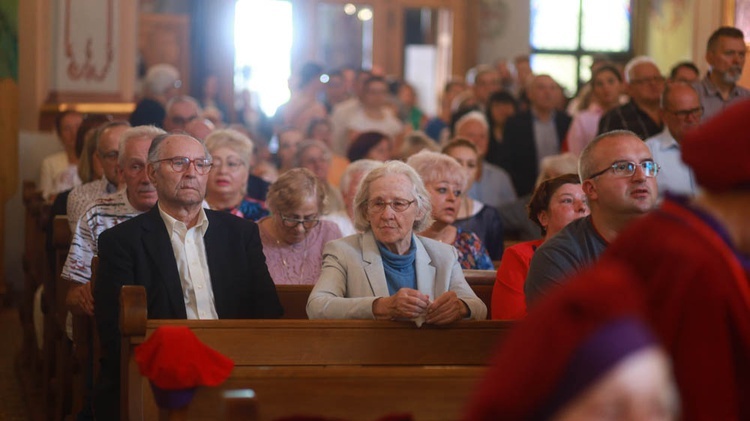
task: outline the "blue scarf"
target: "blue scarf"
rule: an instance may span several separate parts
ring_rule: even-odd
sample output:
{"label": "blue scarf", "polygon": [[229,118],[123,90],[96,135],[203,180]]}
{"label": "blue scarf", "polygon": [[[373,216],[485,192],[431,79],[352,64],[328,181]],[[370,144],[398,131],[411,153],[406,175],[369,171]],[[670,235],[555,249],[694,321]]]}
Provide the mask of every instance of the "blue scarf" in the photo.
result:
{"label": "blue scarf", "polygon": [[412,235],[411,247],[405,255],[399,255],[388,250],[387,247],[378,241],[376,242],[382,258],[386,281],[390,295],[394,295],[400,288],[406,288],[417,289],[415,264],[416,250],[415,242],[416,240]]}

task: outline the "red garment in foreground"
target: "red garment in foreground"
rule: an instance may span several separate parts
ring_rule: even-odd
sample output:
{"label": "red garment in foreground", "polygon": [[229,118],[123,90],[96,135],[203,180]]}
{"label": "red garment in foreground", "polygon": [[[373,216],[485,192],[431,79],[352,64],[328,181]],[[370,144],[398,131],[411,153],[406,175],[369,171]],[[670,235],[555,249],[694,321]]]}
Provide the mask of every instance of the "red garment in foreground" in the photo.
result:
{"label": "red garment in foreground", "polygon": [[750,278],[732,249],[716,231],[693,211],[668,198],[661,208],[640,220],[622,234],[602,256],[602,261],[615,262],[627,266],[632,273],[632,279],[642,290],[645,297],[651,326],[672,358],[683,407],[683,420],[750,420]]}
{"label": "red garment in foreground", "polygon": [[750,288],[748,276],[731,248],[717,232],[694,212],[667,198],[661,208],[635,222],[613,242],[598,262],[543,299],[502,345],[487,375],[476,392],[466,414],[465,420],[534,420],[549,400],[580,341],[608,320],[627,315],[644,318],[671,356],[681,399],[683,421],[750,420]]}

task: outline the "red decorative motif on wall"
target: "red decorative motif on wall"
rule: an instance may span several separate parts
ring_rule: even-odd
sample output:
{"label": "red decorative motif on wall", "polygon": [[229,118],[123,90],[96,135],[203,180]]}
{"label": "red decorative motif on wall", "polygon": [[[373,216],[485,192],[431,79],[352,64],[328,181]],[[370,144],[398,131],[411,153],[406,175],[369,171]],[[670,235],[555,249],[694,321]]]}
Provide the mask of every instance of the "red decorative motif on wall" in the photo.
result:
{"label": "red decorative motif on wall", "polygon": [[94,56],[92,49],[93,40],[91,36],[87,37],[85,46],[84,61],[80,63],[70,38],[71,0],[65,0],[64,35],[65,55],[68,60],[67,71],[68,77],[72,80],[77,81],[82,79],[88,81],[101,81],[106,78],[110,70],[114,58],[113,43],[113,16],[114,0],[107,0],[107,15],[106,19],[107,37],[105,48],[106,48],[106,60],[101,68],[97,68],[93,60]]}

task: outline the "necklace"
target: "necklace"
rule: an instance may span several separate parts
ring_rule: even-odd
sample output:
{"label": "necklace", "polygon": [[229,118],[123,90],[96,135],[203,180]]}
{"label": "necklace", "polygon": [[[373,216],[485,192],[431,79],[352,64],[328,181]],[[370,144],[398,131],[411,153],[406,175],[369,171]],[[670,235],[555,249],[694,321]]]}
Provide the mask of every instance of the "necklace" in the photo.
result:
{"label": "necklace", "polygon": [[[282,243],[280,236],[276,231],[275,226],[271,224],[266,231],[274,241],[276,247],[271,249],[272,253],[277,255],[283,269],[283,274],[277,272],[277,275],[282,275],[283,279],[279,280],[278,284],[303,284],[305,279],[304,276],[308,271],[304,269],[308,259],[308,239],[311,233],[308,233],[301,242],[292,244]],[[294,257],[301,254],[302,258],[295,262]],[[272,270],[270,266],[268,270]]]}

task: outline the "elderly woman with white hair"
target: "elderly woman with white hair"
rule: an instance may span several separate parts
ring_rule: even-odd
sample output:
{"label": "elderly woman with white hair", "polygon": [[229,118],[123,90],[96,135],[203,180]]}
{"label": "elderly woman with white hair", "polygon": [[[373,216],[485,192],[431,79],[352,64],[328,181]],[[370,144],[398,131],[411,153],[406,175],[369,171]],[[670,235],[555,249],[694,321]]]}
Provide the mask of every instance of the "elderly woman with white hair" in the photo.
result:
{"label": "elderly woman with white hair", "polygon": [[441,153],[423,150],[412,156],[407,160],[407,164],[414,168],[421,177],[430,196],[433,222],[431,226],[421,232],[420,235],[454,246],[457,250],[459,263],[463,269],[494,269],[493,263],[479,237],[473,232],[464,230],[453,225],[458,215],[461,199],[467,185],[467,175],[460,164],[454,159]]}
{"label": "elderly woman with white hair", "polygon": [[362,181],[355,200],[355,226],[362,233],[327,243],[324,249],[321,275],[308,300],[307,313],[310,318],[402,320],[407,319],[439,325],[447,324],[462,319],[486,319],[487,308],[466,283],[455,248],[435,240],[414,235],[432,225],[430,197],[421,179],[414,169],[400,161],[389,161],[370,171]]}
{"label": "elderly woman with white hair", "polygon": [[206,146],[213,159],[212,169],[209,175],[205,200],[213,210],[223,210],[245,219],[256,221],[269,214],[262,202],[246,196],[247,186],[253,149],[252,141],[246,136],[235,130],[227,129],[213,131],[205,140]]}

